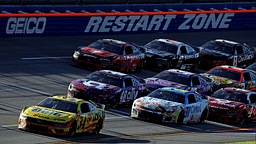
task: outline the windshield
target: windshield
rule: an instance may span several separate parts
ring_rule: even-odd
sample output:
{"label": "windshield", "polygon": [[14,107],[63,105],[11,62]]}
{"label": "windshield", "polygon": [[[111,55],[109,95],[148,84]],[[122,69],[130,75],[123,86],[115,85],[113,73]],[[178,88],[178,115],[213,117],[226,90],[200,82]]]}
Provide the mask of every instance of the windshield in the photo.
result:
{"label": "windshield", "polygon": [[185,100],[185,96],[183,94],[177,93],[170,91],[163,90],[157,89],[159,90],[156,90],[149,94],[148,97],[156,98],[165,100],[170,101],[181,103],[183,103],[184,105]]}
{"label": "windshield", "polygon": [[233,46],[226,43],[218,43],[214,41],[211,41],[207,43],[202,46],[203,47],[209,49],[218,51],[229,54],[233,54]]}
{"label": "windshield", "polygon": [[37,106],[41,106],[42,107],[54,109],[68,112],[76,113],[77,111],[77,104],[74,102],[73,102],[62,100],[52,98],[48,98],[46,99],[37,105]]}
{"label": "windshield", "polygon": [[209,74],[222,77],[235,80],[238,81],[240,81],[241,76],[241,72],[233,71],[234,70],[225,69],[217,67],[213,69],[210,71],[206,73]]}
{"label": "windshield", "polygon": [[246,69],[248,69],[256,71],[256,63],[253,63],[253,64],[247,67]]}
{"label": "windshield", "polygon": [[112,76],[104,74],[98,72],[94,72],[94,73],[87,75],[85,78],[90,80],[99,82],[112,85],[117,86],[122,88],[123,86],[123,84],[122,79],[120,79],[117,77]]}
{"label": "windshield", "polygon": [[190,83],[189,79],[190,78],[182,75],[181,75],[173,73],[169,73],[168,71],[163,71],[153,77],[157,78],[173,82],[181,84],[190,86],[189,81]]}
{"label": "windshield", "polygon": [[246,103],[247,99],[247,97],[245,93],[241,93],[232,91],[220,90],[216,92],[212,95],[210,96],[212,97],[222,99],[234,101],[239,102]]}
{"label": "windshield", "polygon": [[159,50],[161,51],[165,51],[170,53],[177,54],[178,47],[174,45],[168,44],[163,42],[157,41],[153,41],[149,43],[144,46],[146,47]]}
{"label": "windshield", "polygon": [[93,43],[88,46],[88,47],[95,48],[101,50],[106,51],[117,54],[121,54],[122,53],[122,49],[121,45],[117,45],[112,43],[108,43],[101,41],[97,41]]}

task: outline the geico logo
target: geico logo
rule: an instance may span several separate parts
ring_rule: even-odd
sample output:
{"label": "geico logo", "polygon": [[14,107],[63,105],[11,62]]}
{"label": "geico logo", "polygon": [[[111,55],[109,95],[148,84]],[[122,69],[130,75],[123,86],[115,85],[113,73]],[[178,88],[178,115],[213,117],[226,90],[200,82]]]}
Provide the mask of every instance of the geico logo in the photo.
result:
{"label": "geico logo", "polygon": [[150,31],[167,30],[170,26],[174,26],[181,21],[184,21],[179,25],[177,26],[178,30],[198,29],[219,28],[227,28],[229,27],[229,23],[232,19],[231,18],[236,14],[232,13],[221,13],[217,14],[213,13],[207,14],[204,13],[200,14],[186,14],[181,18],[178,19],[177,22],[172,22],[176,20],[179,15],[155,15],[151,17],[152,16],[146,15],[142,15],[120,16],[107,16],[103,17],[99,16],[95,16],[91,17],[88,23],[84,32],[107,32],[114,31],[112,32],[129,31],[136,31],[140,30],[145,31]]}
{"label": "geico logo", "polygon": [[40,34],[44,32],[46,24],[47,19],[45,18],[47,17],[38,17],[40,18],[32,17],[26,17],[28,18],[23,17],[15,18],[17,17],[12,17],[8,19],[6,27],[6,34],[34,34],[32,33]]}

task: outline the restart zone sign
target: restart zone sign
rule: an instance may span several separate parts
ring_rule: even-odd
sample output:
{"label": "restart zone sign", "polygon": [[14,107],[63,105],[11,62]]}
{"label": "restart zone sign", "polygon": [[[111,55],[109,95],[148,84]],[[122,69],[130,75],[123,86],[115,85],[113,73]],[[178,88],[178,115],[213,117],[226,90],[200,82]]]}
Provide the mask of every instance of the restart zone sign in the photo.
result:
{"label": "restart zone sign", "polygon": [[256,29],[256,10],[234,10],[232,11],[205,11],[183,12],[135,12],[131,13],[127,12],[121,13],[74,13],[70,14],[66,13],[56,14],[0,14],[0,36],[20,36],[53,35],[76,35],[103,34],[148,33],[156,33],[161,32],[165,33],[180,32],[212,31],[233,30],[249,30]]}

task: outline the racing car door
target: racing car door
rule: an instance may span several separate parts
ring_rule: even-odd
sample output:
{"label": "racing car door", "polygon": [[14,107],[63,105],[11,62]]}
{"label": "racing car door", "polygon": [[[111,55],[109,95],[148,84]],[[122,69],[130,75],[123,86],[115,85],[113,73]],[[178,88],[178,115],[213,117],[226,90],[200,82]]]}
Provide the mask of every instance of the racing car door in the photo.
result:
{"label": "racing car door", "polygon": [[128,67],[132,67],[137,66],[139,61],[140,61],[140,57],[135,55],[138,55],[134,53],[134,49],[131,45],[128,45],[124,46],[124,52],[123,50],[124,56],[123,64],[121,64],[125,67],[123,68]]}
{"label": "racing car door", "polygon": [[235,48],[233,62],[233,66],[241,66],[245,65],[246,67],[247,63],[250,63],[254,57],[254,55],[250,50],[250,49],[242,45],[237,45]]}
{"label": "racing car door", "polygon": [[198,121],[200,118],[202,110],[201,111],[202,104],[202,100],[196,95],[192,93],[191,93],[187,95],[185,102],[185,112],[184,121],[193,123],[194,122],[198,122]]}
{"label": "racing car door", "polygon": [[242,84],[241,84],[245,90],[246,89],[251,90],[251,89],[256,87],[256,74],[255,74],[250,71],[246,71],[243,73],[243,77]]}
{"label": "racing car door", "polygon": [[138,94],[139,87],[138,86],[139,82],[135,79],[129,76],[125,78],[124,81],[124,88],[123,88],[121,93],[120,100],[121,103],[126,102],[132,101],[136,99],[138,95]]}
{"label": "racing car door", "polygon": [[254,93],[253,93],[249,95],[247,99],[247,106],[248,118],[251,119],[255,119],[256,117],[256,94]]}
{"label": "racing car door", "polygon": [[194,90],[201,94],[207,94],[208,91],[211,90],[211,86],[203,77],[195,75],[195,76],[192,77],[192,89],[196,89]]}
{"label": "racing car door", "polygon": [[80,107],[80,116],[77,122],[77,131],[82,132],[88,131],[89,128],[90,130],[90,125],[92,122],[93,117],[94,117],[92,113],[89,105],[87,104],[89,103],[82,103]]}

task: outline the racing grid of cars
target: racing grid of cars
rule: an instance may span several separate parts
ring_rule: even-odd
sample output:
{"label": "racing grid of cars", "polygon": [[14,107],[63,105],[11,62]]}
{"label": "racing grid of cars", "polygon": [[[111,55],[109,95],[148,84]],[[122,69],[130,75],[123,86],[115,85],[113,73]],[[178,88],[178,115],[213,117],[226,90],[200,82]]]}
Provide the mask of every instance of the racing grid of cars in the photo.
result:
{"label": "racing grid of cars", "polygon": [[[67,96],[55,96],[47,98],[33,107],[24,107],[20,115],[18,123],[20,129],[31,130],[40,130],[47,133],[59,135],[73,136],[75,133],[88,132],[98,134],[104,125],[105,115],[105,107],[115,108],[120,104],[127,104],[132,105],[131,113],[131,117],[139,119],[143,119],[166,123],[184,124],[191,123],[202,123],[206,118],[226,122],[242,124],[248,121],[256,119],[256,80],[255,63],[255,58],[256,48],[234,42],[221,39],[212,40],[199,47],[168,39],[155,39],[144,46],[140,46],[113,39],[101,39],[85,47],[78,47],[73,54],[72,65],[84,68],[98,69],[82,79],[78,79],[71,82],[68,88]],[[142,68],[147,68],[159,71],[159,73],[153,77],[144,79],[122,72],[128,72],[133,71],[140,72]],[[192,73],[196,68],[205,64],[211,68],[207,73],[200,74]]]}

